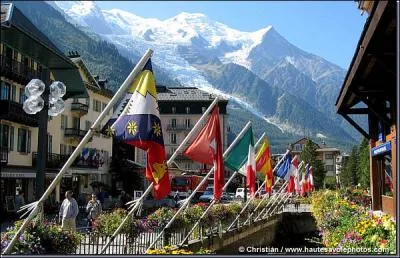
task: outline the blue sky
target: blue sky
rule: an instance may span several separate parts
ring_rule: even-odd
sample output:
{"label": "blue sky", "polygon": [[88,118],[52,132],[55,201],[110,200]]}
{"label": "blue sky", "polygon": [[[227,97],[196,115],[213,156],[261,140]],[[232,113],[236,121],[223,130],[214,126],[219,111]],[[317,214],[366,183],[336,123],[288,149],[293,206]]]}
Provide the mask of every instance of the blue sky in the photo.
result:
{"label": "blue sky", "polygon": [[306,51],[320,56],[336,64],[345,69],[349,67],[353,55],[367,17],[366,13],[362,16],[357,8],[357,3],[352,1],[258,1],[148,1],[96,1],[97,5],[102,9],[111,9],[115,8],[125,10],[146,18],[152,17],[163,20],[174,16],[182,12],[202,12],[212,19],[226,24],[231,27],[243,31],[254,31],[272,24],[279,33],[296,46]]}

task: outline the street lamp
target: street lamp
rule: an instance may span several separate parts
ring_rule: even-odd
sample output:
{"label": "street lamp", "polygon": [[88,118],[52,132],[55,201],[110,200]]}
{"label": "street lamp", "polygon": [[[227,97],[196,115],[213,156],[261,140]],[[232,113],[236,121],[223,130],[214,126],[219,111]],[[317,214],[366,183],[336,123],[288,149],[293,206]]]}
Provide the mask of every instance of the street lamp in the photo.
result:
{"label": "street lamp", "polygon": [[25,88],[25,94],[28,98],[23,102],[23,110],[28,114],[34,114],[39,113],[38,137],[37,160],[36,187],[36,197],[38,200],[44,192],[45,173],[47,146],[47,130],[48,116],[56,116],[63,112],[65,104],[62,98],[66,92],[66,87],[63,82],[55,81],[47,88],[41,80],[37,79],[32,79]]}

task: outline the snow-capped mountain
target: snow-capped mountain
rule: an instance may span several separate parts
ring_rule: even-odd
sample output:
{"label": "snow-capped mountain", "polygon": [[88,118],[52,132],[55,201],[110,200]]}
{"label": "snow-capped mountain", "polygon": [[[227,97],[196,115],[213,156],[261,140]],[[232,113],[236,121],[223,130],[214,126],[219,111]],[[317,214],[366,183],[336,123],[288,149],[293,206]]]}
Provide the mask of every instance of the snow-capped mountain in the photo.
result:
{"label": "snow-capped mountain", "polygon": [[113,33],[112,27],[109,27],[108,22],[104,18],[102,12],[95,3],[94,1],[49,1],[53,7],[55,6],[64,11],[66,15],[70,17],[82,26],[90,27],[94,32],[101,34],[106,34]]}
{"label": "snow-capped mountain", "polygon": [[[250,111],[283,130],[302,135],[306,134],[314,136],[318,134],[340,136],[350,140],[349,134],[355,131],[348,126],[343,126],[342,118],[335,114],[334,104],[345,74],[343,69],[315,55],[303,51],[290,43],[270,25],[253,32],[243,32],[211,19],[204,14],[184,12],[165,20],[140,17],[132,13],[118,9],[100,10],[93,1],[78,2],[55,1],[54,4],[82,26],[86,26],[117,46],[121,53],[142,53],[148,48],[154,49],[153,62],[168,72],[170,76],[185,86],[192,86],[215,91],[228,96]],[[235,83],[226,74],[236,77],[249,79],[234,89],[228,86]],[[306,119],[317,113],[320,127],[313,127]],[[324,124],[329,124],[332,128],[327,128]],[[135,55],[128,58],[135,59]]]}

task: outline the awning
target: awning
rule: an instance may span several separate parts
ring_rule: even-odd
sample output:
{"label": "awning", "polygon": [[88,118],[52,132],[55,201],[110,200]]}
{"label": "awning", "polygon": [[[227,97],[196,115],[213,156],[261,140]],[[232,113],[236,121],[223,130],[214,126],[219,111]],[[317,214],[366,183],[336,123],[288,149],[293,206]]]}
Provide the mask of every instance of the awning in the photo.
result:
{"label": "awning", "polygon": [[28,18],[23,15],[21,11],[16,8],[14,4],[23,4],[22,3],[15,3],[1,3],[1,42],[15,49],[24,55],[31,57],[49,69],[53,74],[56,80],[62,81],[66,85],[67,89],[66,99],[78,95],[83,95],[88,96],[79,72],[78,69],[72,61],[68,58],[39,30],[30,22]]}

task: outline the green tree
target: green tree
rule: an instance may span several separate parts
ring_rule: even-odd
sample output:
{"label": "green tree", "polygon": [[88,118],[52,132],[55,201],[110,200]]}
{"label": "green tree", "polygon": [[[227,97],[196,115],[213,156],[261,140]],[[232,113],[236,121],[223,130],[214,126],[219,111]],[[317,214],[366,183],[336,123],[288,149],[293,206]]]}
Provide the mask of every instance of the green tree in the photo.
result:
{"label": "green tree", "polygon": [[310,140],[308,140],[306,144],[305,144],[301,153],[300,154],[300,158],[305,164],[309,164],[313,167],[314,185],[316,189],[322,188],[326,175],[326,171],[323,165],[322,161],[317,159],[317,154],[316,149],[317,151],[318,146]]}
{"label": "green tree", "polygon": [[353,146],[351,154],[349,157],[349,159],[345,162],[343,171],[341,171],[341,180],[342,184],[346,187],[352,186],[356,186],[358,184],[359,180],[359,154],[357,146]]}
{"label": "green tree", "polygon": [[358,176],[361,187],[364,188],[370,187],[370,161],[369,148],[368,139],[364,138],[361,143],[359,149],[359,176]]}

